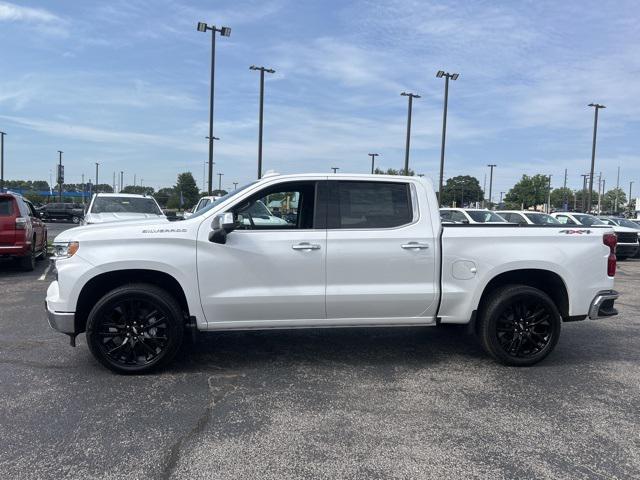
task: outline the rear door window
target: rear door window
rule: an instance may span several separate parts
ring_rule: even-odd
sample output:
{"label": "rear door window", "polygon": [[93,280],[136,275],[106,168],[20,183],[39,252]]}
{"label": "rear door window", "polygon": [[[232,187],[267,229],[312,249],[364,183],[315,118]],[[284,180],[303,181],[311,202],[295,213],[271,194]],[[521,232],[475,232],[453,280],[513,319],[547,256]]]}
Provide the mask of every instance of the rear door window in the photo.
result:
{"label": "rear door window", "polygon": [[13,214],[13,199],[9,197],[3,197],[1,198],[0,199],[0,216],[12,216]]}
{"label": "rear door window", "polygon": [[337,185],[337,215],[330,215],[329,228],[352,229],[369,228],[390,228],[397,227],[411,223],[413,219],[413,213],[409,183],[395,182],[339,181]]}

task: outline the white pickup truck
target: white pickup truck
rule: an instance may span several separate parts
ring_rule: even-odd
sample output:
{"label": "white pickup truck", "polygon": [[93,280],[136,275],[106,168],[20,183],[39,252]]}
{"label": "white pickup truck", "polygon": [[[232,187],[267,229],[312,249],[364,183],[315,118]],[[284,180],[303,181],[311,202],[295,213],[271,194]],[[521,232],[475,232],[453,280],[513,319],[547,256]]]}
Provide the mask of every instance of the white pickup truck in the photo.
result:
{"label": "white pickup truck", "polygon": [[[168,364],[182,344],[185,331],[206,331],[328,327],[433,326],[446,323],[465,324],[476,334],[489,354],[508,365],[532,365],[550,354],[558,340],[562,322],[616,315],[614,286],[616,237],[611,230],[560,226],[543,226],[442,224],[432,184],[424,178],[380,175],[271,175],[226,195],[188,219],[170,224],[127,222],[116,225],[95,225],[69,229],[55,238],[55,279],[48,288],[46,304],[50,326],[72,338],[85,331],[90,352],[105,366],[119,373],[142,373]],[[250,215],[257,203],[278,205],[283,224],[260,223]]]}

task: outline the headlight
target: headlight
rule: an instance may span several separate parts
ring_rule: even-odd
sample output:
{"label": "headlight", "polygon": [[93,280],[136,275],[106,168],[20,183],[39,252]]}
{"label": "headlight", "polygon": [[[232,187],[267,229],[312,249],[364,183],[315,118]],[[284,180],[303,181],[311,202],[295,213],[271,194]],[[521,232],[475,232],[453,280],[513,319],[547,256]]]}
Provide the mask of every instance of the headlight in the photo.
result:
{"label": "headlight", "polygon": [[79,248],[79,242],[54,242],[53,247],[54,259],[58,259],[69,258],[73,256],[77,252]]}

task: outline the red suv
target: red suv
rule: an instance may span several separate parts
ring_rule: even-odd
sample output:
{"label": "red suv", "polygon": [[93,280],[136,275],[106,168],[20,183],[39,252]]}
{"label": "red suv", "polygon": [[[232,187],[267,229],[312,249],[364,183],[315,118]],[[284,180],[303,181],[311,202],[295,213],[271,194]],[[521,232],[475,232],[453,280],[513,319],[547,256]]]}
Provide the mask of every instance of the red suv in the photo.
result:
{"label": "red suv", "polygon": [[17,259],[22,269],[32,271],[35,267],[36,258],[45,258],[47,251],[47,231],[46,226],[30,202],[19,195],[11,193],[0,193],[0,257],[11,257]]}

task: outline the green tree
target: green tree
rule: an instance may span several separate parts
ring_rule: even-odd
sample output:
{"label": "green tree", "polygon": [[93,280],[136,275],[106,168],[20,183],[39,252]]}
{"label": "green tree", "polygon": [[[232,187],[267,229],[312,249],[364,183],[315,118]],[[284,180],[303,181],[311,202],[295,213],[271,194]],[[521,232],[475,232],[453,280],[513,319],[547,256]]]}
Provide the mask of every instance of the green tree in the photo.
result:
{"label": "green tree", "polygon": [[471,203],[484,200],[484,196],[478,179],[472,176],[464,175],[453,177],[448,179],[443,187],[442,199],[441,201],[442,205],[452,206],[455,201],[457,206],[467,205]]}
{"label": "green tree", "polygon": [[[177,207],[190,208],[196,204],[200,197],[198,188],[195,180],[191,172],[186,172],[178,174],[177,182],[174,188],[174,194],[177,198],[178,203]],[[184,205],[180,205],[180,193],[184,201]]]}
{"label": "green tree", "polygon": [[574,191],[567,187],[560,187],[552,190],[551,195],[551,204],[553,208],[558,209],[564,209],[565,202],[569,208],[573,206],[574,196]]}
{"label": "green tree", "polygon": [[537,174],[533,176],[523,175],[520,181],[515,184],[509,191],[504,198],[507,208],[511,208],[516,209],[534,207],[545,204],[547,200],[549,178],[547,175]]}
{"label": "green tree", "polygon": [[616,195],[617,197],[617,212],[623,211],[623,207],[627,202],[627,197],[625,191],[621,188],[613,188],[605,193],[602,198],[602,202],[601,206],[603,211],[614,212],[616,211]]}
{"label": "green tree", "polygon": [[174,195],[174,187],[165,187],[160,189],[153,195],[156,200],[161,207],[166,207],[169,201]]}
{"label": "green tree", "polygon": [[212,191],[212,193],[213,196],[223,196],[227,194],[228,193],[226,190],[222,189],[223,190],[216,190],[218,189]]}

